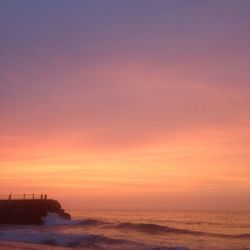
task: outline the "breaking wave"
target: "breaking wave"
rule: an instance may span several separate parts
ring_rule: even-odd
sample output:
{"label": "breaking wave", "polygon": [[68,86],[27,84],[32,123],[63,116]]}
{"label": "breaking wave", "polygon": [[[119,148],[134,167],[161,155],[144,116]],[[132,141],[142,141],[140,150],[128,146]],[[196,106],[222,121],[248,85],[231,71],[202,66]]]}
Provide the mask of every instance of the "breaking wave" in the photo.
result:
{"label": "breaking wave", "polygon": [[115,229],[135,231],[143,233],[154,234],[182,234],[196,236],[205,236],[225,238],[231,238],[240,239],[238,238],[246,239],[250,238],[250,234],[244,234],[234,235],[214,233],[210,233],[201,231],[197,231],[164,226],[156,224],[138,223],[125,222],[121,223],[113,223],[105,221],[93,219],[77,220],[67,220],[60,218],[57,214],[53,213],[49,213],[44,219],[44,225],[56,225],[79,226],[105,226],[109,228],[113,228]]}
{"label": "breaking wave", "polygon": [[128,250],[130,249],[153,250],[189,250],[184,247],[168,247],[162,246],[148,245],[127,240],[117,239],[106,237],[100,235],[88,234],[73,234],[58,232],[50,232],[38,231],[30,229],[17,229],[13,230],[0,230],[0,240],[21,242],[41,244],[57,246],[72,247],[70,248],[78,247],[82,247],[85,249],[95,247],[103,249],[124,249]]}
{"label": "breaking wave", "polygon": [[96,235],[88,234],[72,234],[56,232],[45,232],[37,231],[30,229],[22,229],[18,230],[10,230],[0,231],[0,239],[3,240],[17,241],[24,242],[44,244],[64,246],[68,246],[68,247],[76,245],[80,243],[100,242],[112,244],[115,243],[120,243],[123,241],[114,239]]}
{"label": "breaking wave", "polygon": [[83,221],[81,220],[67,220],[59,217],[57,213],[48,213],[47,216],[42,218],[42,219],[44,223],[42,224],[47,225],[76,225],[81,223]]}
{"label": "breaking wave", "polygon": [[88,226],[92,226],[106,224],[110,224],[109,222],[105,222],[100,220],[90,219],[81,220],[83,219],[77,219],[67,220],[59,217],[58,214],[54,213],[48,213],[47,216],[42,218],[43,222],[44,222],[43,225],[66,225],[70,226],[77,225]]}

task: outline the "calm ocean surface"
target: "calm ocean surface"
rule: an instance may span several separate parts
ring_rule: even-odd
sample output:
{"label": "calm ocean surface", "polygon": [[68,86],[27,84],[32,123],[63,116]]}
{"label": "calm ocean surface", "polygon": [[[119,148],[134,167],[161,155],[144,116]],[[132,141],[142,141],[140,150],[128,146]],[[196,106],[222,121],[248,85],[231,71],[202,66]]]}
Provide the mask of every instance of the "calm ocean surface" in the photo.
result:
{"label": "calm ocean surface", "polygon": [[45,221],[45,225],[41,226],[9,226],[5,225],[0,227],[0,239],[7,240],[46,244],[65,246],[72,248],[93,249],[149,249],[153,250],[174,249],[209,250],[250,250],[250,212],[204,212],[180,211],[176,212],[170,211],[144,211],[100,210],[80,210],[71,212],[73,219],[70,223],[57,218],[54,214],[50,214]]}

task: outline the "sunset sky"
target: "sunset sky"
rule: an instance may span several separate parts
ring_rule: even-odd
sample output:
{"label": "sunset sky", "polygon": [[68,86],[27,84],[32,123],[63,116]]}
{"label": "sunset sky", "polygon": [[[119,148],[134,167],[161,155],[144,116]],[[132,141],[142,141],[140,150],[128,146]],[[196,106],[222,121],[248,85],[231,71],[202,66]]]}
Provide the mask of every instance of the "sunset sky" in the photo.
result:
{"label": "sunset sky", "polygon": [[213,0],[209,1],[193,0],[115,0],[63,1],[1,0],[0,5],[0,194],[45,193],[61,201],[65,208],[184,209],[236,209],[250,210],[250,0]]}

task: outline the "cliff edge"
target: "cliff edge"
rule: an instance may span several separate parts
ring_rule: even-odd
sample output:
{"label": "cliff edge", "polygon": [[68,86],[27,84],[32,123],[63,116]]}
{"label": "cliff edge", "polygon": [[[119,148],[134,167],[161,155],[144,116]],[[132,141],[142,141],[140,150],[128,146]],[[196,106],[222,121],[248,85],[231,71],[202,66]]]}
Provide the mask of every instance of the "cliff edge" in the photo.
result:
{"label": "cliff edge", "polygon": [[70,214],[66,213],[62,208],[59,202],[55,200],[51,199],[43,200],[37,200],[0,200],[0,224],[17,224],[22,225],[35,224],[39,225],[43,224],[42,218],[46,216],[49,212],[52,213],[57,213],[59,217],[64,218],[62,219],[70,220],[71,218]]}

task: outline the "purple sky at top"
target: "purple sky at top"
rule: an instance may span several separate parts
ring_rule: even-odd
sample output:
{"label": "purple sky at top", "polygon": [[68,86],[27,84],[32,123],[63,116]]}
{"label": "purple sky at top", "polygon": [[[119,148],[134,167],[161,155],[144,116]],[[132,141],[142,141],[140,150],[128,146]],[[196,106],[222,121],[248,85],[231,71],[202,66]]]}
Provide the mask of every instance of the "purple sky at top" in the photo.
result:
{"label": "purple sky at top", "polygon": [[[106,109],[100,111],[112,119],[114,105],[120,106],[121,113],[127,120],[127,115],[135,110],[142,112],[143,107],[130,107],[136,98],[142,98],[146,109],[150,106],[154,107],[149,119],[159,119],[160,113],[155,118],[153,114],[163,104],[171,115],[171,109],[166,108],[177,99],[181,107],[175,111],[181,113],[186,101],[192,103],[190,113],[195,113],[194,106],[203,102],[202,91],[190,89],[188,82],[211,86],[221,94],[225,91],[239,91],[243,96],[236,100],[244,110],[249,82],[250,6],[249,1],[146,1],[28,1],[0,1],[0,28],[1,32],[0,61],[1,78],[0,87],[0,99],[2,118],[2,131],[7,127],[16,126],[9,124],[20,122],[20,127],[28,125],[24,122],[39,111],[41,115],[40,125],[44,120],[52,118],[46,112],[63,116],[67,110],[65,104],[60,107],[58,103],[66,103],[77,112],[72,120],[78,121],[77,115],[90,115],[96,112],[95,106],[106,104]],[[157,75],[167,78],[168,83],[161,83],[152,76],[148,81],[151,87],[150,91],[134,87],[133,81],[126,91],[123,85],[130,85],[121,81],[123,70],[128,74],[131,70],[148,78],[151,69]],[[222,114],[211,115],[209,109],[205,107],[206,116],[213,122]],[[185,85],[171,90],[164,85],[171,86],[180,82]],[[35,118],[29,126],[39,127]],[[224,112],[231,112],[230,107],[226,107]],[[104,78],[100,68],[107,72]],[[98,71],[99,76],[96,76],[93,69]],[[84,111],[78,105],[87,107]],[[97,112],[94,116],[103,116]],[[97,119],[100,123],[104,118]],[[212,98],[206,101],[212,103]],[[180,121],[177,119],[173,126]],[[118,72],[119,76],[112,76]],[[103,93],[99,97],[98,92]]]}
{"label": "purple sky at top", "polygon": [[148,133],[155,130],[164,130],[209,124],[226,126],[233,122],[246,119],[249,101],[249,82],[250,6],[249,1],[238,1],[80,1],[2,1],[0,10],[1,50],[0,66],[1,70],[0,97],[2,123],[2,133],[18,131],[22,133],[31,132],[45,133],[66,128],[74,131],[84,127],[88,130],[98,124],[106,132],[128,136],[132,128],[139,128],[137,133]]}

